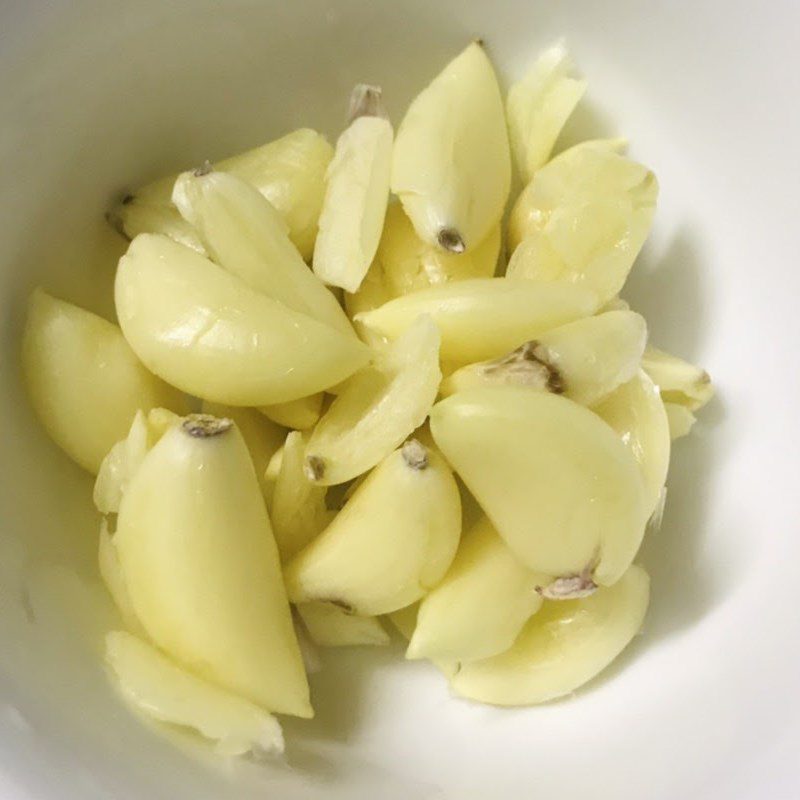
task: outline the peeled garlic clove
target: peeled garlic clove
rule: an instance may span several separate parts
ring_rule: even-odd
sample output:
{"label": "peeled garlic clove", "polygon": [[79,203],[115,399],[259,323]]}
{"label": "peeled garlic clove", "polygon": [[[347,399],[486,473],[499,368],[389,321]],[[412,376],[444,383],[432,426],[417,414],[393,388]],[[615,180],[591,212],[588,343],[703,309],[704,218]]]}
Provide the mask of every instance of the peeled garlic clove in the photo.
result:
{"label": "peeled garlic clove", "polygon": [[320,485],[332,485],[342,483],[365,472],[384,458],[423,423],[436,397],[441,376],[439,365],[439,332],[429,317],[422,316],[388,348],[376,356],[375,364],[356,375],[339,395],[311,433],[306,449],[309,465],[313,461],[314,482]]}
{"label": "peeled garlic clove", "polygon": [[657,387],[643,370],[639,370],[634,378],[622,385],[593,409],[619,436],[638,462],[644,480],[646,492],[646,508],[648,516],[656,508],[662,488],[665,483],[669,465],[670,447],[670,432],[668,418]]}
{"label": "peeled garlic clove", "polygon": [[372,115],[358,115],[337,141],[335,154],[326,174],[326,186],[313,260],[314,273],[327,284],[340,287],[352,293],[358,290],[374,257],[381,235],[388,202],[393,133],[391,125],[384,117]]}
{"label": "peeled garlic clove", "polygon": [[658,387],[665,402],[682,405],[692,412],[699,410],[713,397],[714,389],[708,372],[678,357],[649,346],[645,352],[642,363],[643,368]]}
{"label": "peeled garlic clove", "polygon": [[412,440],[387,457],[360,485],[326,530],[289,563],[284,575],[290,600],[295,603],[315,601],[333,603],[354,613],[367,616],[388,613],[415,602],[442,578],[455,555],[461,526],[459,494],[453,476],[442,458]]}
{"label": "peeled garlic clove", "polygon": [[399,197],[418,234],[424,241],[453,253],[469,251],[483,242],[502,216],[510,188],[511,166],[502,100],[493,68],[480,42],[473,42],[446,67],[412,102],[398,131],[393,154],[391,189]]}
{"label": "peeled garlic clove", "polygon": [[458,695],[485,703],[504,706],[520,706],[547,702],[570,694],[599,674],[622,652],[642,627],[649,600],[649,579],[642,567],[632,566],[613,586],[600,588],[588,598],[564,602],[546,602],[541,610],[531,618],[514,644],[508,651],[485,660],[464,664],[451,681],[452,688]]}
{"label": "peeled garlic clove", "polygon": [[227,756],[250,754],[259,756],[283,753],[284,743],[280,725],[272,715],[250,702],[180,668],[157,650],[135,636],[119,631],[113,631],[106,636],[106,660],[114,673],[123,696],[133,707],[158,721],[192,729],[215,743],[218,752]]}
{"label": "peeled garlic clove", "polygon": [[311,717],[308,690],[281,575],[278,554],[253,465],[243,438],[231,420],[192,414],[179,426],[169,429],[149,452],[123,495],[114,541],[135,613],[154,643],[189,670],[272,711]]}
{"label": "peeled garlic clove", "polygon": [[362,616],[351,613],[340,607],[330,603],[311,602],[298,604],[297,609],[313,642],[317,645],[323,647],[354,646],[358,645],[381,646],[389,644],[390,638],[378,619],[373,616]]}
{"label": "peeled garlic clove", "polygon": [[282,446],[286,435],[286,431],[254,409],[228,406],[204,401],[202,405],[203,413],[230,419],[235,423],[244,440],[248,450],[256,473],[264,493],[268,493],[272,487],[267,486],[266,471],[273,456]]}
{"label": "peeled garlic clove", "polygon": [[470,365],[457,370],[442,382],[439,393],[444,397],[475,386],[514,385],[561,394],[583,405],[592,405],[637,373],[647,337],[646,323],[640,315],[630,311],[613,311],[589,317],[552,329],[501,358]]}
{"label": "peeled garlic clove", "polygon": [[295,430],[305,430],[313,427],[320,418],[324,396],[323,392],[312,395],[292,401],[260,407],[259,411],[265,416],[279,425]]}
{"label": "peeled garlic clove", "polygon": [[126,627],[137,635],[144,635],[144,629],[136,614],[122,570],[113,537],[109,530],[108,521],[104,518],[101,523],[98,552],[98,561],[99,571],[102,579],[112,597]]}
{"label": "peeled garlic clove", "polygon": [[590,411],[563,397],[514,386],[471,388],[439,402],[431,411],[431,431],[440,450],[473,494],[511,550],[529,568],[558,578],[576,575],[591,566],[595,582],[606,585],[617,580],[633,560],[640,544],[648,514],[642,478],[635,458],[611,428]]}
{"label": "peeled garlic clove", "polygon": [[586,90],[586,81],[571,77],[572,61],[563,43],[559,42],[544,51],[522,79],[511,86],[507,95],[506,108],[510,142],[522,180],[527,183],[538,169],[547,162],[560,132]]}
{"label": "peeled garlic clove", "polygon": [[289,434],[281,451],[280,461],[272,491],[270,513],[275,538],[282,561],[288,560],[315,538],[328,524],[330,516],[325,503],[326,487],[313,485],[306,476],[304,468],[305,443],[300,432],[294,431]]}
{"label": "peeled garlic clove", "polygon": [[484,518],[464,537],[454,561],[444,578],[421,602],[414,631],[406,654],[407,658],[428,658],[434,660],[469,661],[485,658],[507,650],[513,643],[525,623],[541,607],[542,599],[536,588],[550,584],[550,577],[534,572],[523,565],[501,539],[488,520]]}
{"label": "peeled garlic clove", "polygon": [[128,194],[117,207],[107,214],[107,220],[119,233],[130,241],[142,233],[157,233],[167,236],[177,242],[193,249],[205,256],[205,249],[196,231],[190,223],[185,220],[174,206],[168,203],[160,204],[143,202]]}
{"label": "peeled garlic clove", "polygon": [[493,277],[497,264],[501,238],[499,224],[492,228],[484,240],[467,252],[459,254],[450,253],[421,239],[416,232],[400,203],[392,203],[388,208],[382,236],[371,270],[377,270],[383,275],[388,289],[384,302],[392,298],[444,283],[471,278]]}
{"label": "peeled garlic clove", "polygon": [[217,171],[198,170],[180,175],[175,183],[172,198],[183,217],[194,226],[211,258],[230,273],[238,277],[253,289],[299,312],[326,324],[347,335],[353,335],[352,326],[333,294],[314,276],[289,238],[285,223],[273,206],[251,185],[232,175]]}
{"label": "peeled garlic clove", "polygon": [[586,285],[597,293],[603,304],[619,293],[649,232],[654,214],[658,188],[655,176],[643,166],[603,148],[577,146],[558,156],[538,171],[515,205],[509,221],[509,246],[514,250],[506,272],[507,277],[541,281],[566,281]]}
{"label": "peeled garlic clove", "polygon": [[664,402],[664,407],[668,421],[671,441],[684,437],[690,433],[696,421],[695,415],[684,405],[678,403]]}
{"label": "peeled garlic clove", "polygon": [[143,362],[159,375],[185,391],[209,400],[232,405],[257,406],[302,398],[342,381],[366,363],[370,353],[356,338],[344,334],[259,293],[208,260],[164,237],[144,233],[132,243],[120,262],[115,286],[117,311],[125,338]]}
{"label": "peeled garlic clove", "polygon": [[184,410],[185,400],[180,392],[165,384],[142,365],[117,326],[92,313],[36,289],[31,295],[22,342],[22,366],[27,389],[34,410],[50,436],[74,461],[93,474],[97,473],[104,458],[113,445],[126,437],[137,411],[163,406]]}
{"label": "peeled garlic clove", "polygon": [[483,278],[466,280],[444,284],[397,298],[374,310],[359,315],[355,318],[376,333],[394,340],[422,314],[430,314],[441,332],[441,360],[465,364],[500,356],[549,329],[594,313],[598,302],[590,290],[564,283],[538,284],[501,278]]}
{"label": "peeled garlic clove", "polygon": [[[277,140],[216,163],[215,169],[232,175],[254,186],[276,209],[287,225],[290,237],[304,259],[309,261],[313,251],[324,190],[324,176],[334,150],[322,135],[310,129],[299,129]],[[200,240],[170,202],[177,175],[172,175],[141,188],[126,198],[110,215],[112,223],[131,239],[140,233],[163,233],[202,252]]]}

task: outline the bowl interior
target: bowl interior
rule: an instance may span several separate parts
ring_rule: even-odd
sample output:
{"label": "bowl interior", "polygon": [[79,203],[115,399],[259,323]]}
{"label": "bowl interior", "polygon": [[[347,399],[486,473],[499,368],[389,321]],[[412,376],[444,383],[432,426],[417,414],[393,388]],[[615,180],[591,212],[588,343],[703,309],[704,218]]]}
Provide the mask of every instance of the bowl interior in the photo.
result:
{"label": "bowl interior", "polygon": [[[797,5],[775,3],[757,18],[741,3],[528,2],[365,2],[141,2],[125,5],[86,0],[37,5],[11,0],[0,11],[0,158],[0,300],[3,320],[0,362],[0,786],[8,797],[67,798],[290,798],[551,796],[635,798],[795,796],[800,784],[784,764],[798,733],[798,625],[794,607],[794,564],[798,555],[796,485],[797,316],[796,223],[791,211],[800,170],[793,152],[800,128],[777,68],[797,65],[792,31],[797,31]],[[288,765],[220,764],[181,736],[173,748],[119,705],[105,679],[97,649],[100,633],[114,621],[95,569],[97,522],[90,500],[92,482],[48,441],[27,406],[18,376],[18,339],[27,292],[36,284],[110,317],[114,266],[124,246],[102,219],[113,198],[153,177],[244,149],[306,124],[336,136],[350,87],[360,81],[381,84],[395,124],[412,96],[470,38],[481,35],[504,76],[516,75],[548,43],[564,35],[590,85],[589,96],[563,140],[615,133],[629,137],[632,154],[654,167],[662,187],[656,227],[623,295],[649,319],[652,342],[707,365],[719,390],[692,437],[675,444],[664,528],[647,542],[641,559],[653,576],[652,604],[644,632],[611,670],[574,698],[534,709],[498,710],[455,700],[433,667],[403,661],[399,650],[324,652],[324,670],[312,680],[317,716],[313,722],[287,721]]]}

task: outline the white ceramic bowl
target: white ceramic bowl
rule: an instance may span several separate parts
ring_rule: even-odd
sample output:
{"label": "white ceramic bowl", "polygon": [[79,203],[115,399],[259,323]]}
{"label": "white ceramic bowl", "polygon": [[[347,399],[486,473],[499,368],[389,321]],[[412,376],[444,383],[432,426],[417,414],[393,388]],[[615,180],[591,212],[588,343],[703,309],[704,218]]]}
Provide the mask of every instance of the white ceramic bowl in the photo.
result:
{"label": "white ceramic bowl", "polygon": [[[355,0],[135,2],[5,0],[0,9],[0,300],[2,304],[0,408],[0,795],[7,800],[297,798],[560,798],[771,800],[800,797],[800,703],[798,447],[798,190],[800,175],[797,81],[800,4],[790,0],[755,5],[744,0],[557,2],[431,0]],[[111,281],[120,244],[103,224],[102,213],[120,191],[169,170],[240,150],[305,123],[336,134],[349,86],[363,80],[382,84],[396,121],[410,98],[470,37],[482,35],[502,71],[515,75],[541,47],[564,35],[590,83],[590,102],[572,133],[620,133],[631,137],[633,154],[655,167],[663,187],[655,230],[626,293],[650,322],[654,341],[709,366],[719,391],[692,437],[676,445],[664,528],[647,543],[643,558],[653,576],[652,605],[644,633],[609,672],[573,699],[533,709],[497,710],[452,699],[436,671],[389,654],[325,653],[325,670],[314,680],[317,720],[286,723],[290,767],[212,763],[187,746],[173,748],[118,705],[83,634],[100,608],[79,610],[68,576],[93,577],[96,525],[90,503],[90,480],[48,441],[27,407],[18,378],[18,338],[26,293],[37,282],[76,302],[109,314]],[[42,572],[42,561],[67,565],[69,570]]]}

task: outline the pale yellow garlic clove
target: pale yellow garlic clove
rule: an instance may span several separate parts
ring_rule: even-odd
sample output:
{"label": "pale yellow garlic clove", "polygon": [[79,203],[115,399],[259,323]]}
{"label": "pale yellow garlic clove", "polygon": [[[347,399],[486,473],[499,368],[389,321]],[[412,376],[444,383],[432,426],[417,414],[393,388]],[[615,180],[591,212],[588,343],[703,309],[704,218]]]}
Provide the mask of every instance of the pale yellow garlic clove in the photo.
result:
{"label": "pale yellow garlic clove", "polygon": [[461,527],[459,494],[453,476],[443,459],[412,440],[386,458],[360,485],[326,530],[292,560],[284,573],[290,599],[296,603],[315,601],[334,603],[355,613],[369,616],[391,612],[415,602],[443,577],[455,555]]}
{"label": "pale yellow garlic clove", "polygon": [[332,515],[326,507],[326,487],[314,485],[307,477],[305,471],[305,443],[301,432],[293,431],[288,436],[281,450],[277,468],[270,464],[267,474],[273,471],[275,475],[270,504],[270,517],[281,560],[286,562],[316,537],[329,523]]}
{"label": "pale yellow garlic clove", "polygon": [[693,412],[688,409],[685,405],[677,403],[668,402],[664,402],[664,407],[668,421],[671,440],[675,440],[688,435],[696,422],[696,418]]}
{"label": "pale yellow garlic clove", "polygon": [[668,418],[657,387],[643,370],[639,370],[632,379],[618,388],[592,409],[615,431],[631,452],[639,464],[646,488],[646,507],[649,516],[657,506],[661,492],[666,480],[670,454],[670,431]]}
{"label": "pale yellow garlic clove", "polygon": [[536,171],[548,161],[559,134],[586,90],[586,81],[572,77],[573,65],[564,43],[560,42],[544,50],[521,80],[513,84],[509,90],[506,102],[506,110],[510,142],[518,170],[524,182],[530,181]]}
{"label": "pale yellow garlic clove", "polygon": [[97,473],[104,458],[113,445],[126,437],[137,411],[165,405],[179,411],[186,410],[186,401],[182,394],[155,376],[141,363],[118,327],[96,315],[37,289],[31,294],[22,343],[22,365],[26,385],[33,408],[50,436],[74,461],[93,474]]}
{"label": "pale yellow garlic clove", "polygon": [[397,298],[376,309],[360,314],[355,318],[375,333],[394,340],[422,314],[430,314],[441,332],[441,360],[465,364],[498,357],[552,328],[594,313],[599,303],[592,291],[565,283],[538,284],[531,281],[508,280],[502,277],[465,280],[443,284]]}
{"label": "pale yellow garlic clove", "polygon": [[418,234],[424,241],[453,253],[466,252],[480,245],[501,218],[510,189],[511,163],[502,100],[493,68],[481,43],[473,42],[444,68],[442,72],[413,100],[398,130],[393,155],[391,189],[399,197]]}
{"label": "pale yellow garlic clove", "polygon": [[373,616],[363,616],[351,613],[340,607],[330,603],[311,602],[298,604],[297,609],[313,642],[317,645],[323,647],[358,646],[356,645],[383,646],[389,644],[390,638],[378,619]]}
{"label": "pale yellow garlic clove", "polygon": [[474,386],[515,385],[561,394],[583,405],[592,405],[632,378],[638,370],[647,337],[646,323],[640,315],[630,311],[611,311],[575,321],[546,332],[501,358],[470,365],[459,369],[442,382],[440,394],[444,397]]}
{"label": "pale yellow garlic clove", "polygon": [[713,396],[714,390],[709,374],[705,370],[678,357],[649,346],[644,355],[642,366],[658,387],[665,402],[683,405],[693,413],[706,405]]}
{"label": "pale yellow garlic clove", "polygon": [[613,586],[600,588],[588,598],[563,602],[546,602],[541,610],[531,618],[512,647],[505,652],[488,659],[464,664],[450,682],[455,694],[485,703],[504,706],[520,706],[542,703],[566,696],[580,688],[608,666],[625,648],[641,629],[649,601],[649,579],[642,567],[632,566]]}
{"label": "pale yellow garlic clove", "polygon": [[581,574],[589,567],[597,584],[612,585],[630,564],[639,548],[649,510],[645,508],[645,490],[636,460],[614,431],[591,411],[563,397],[514,386],[468,389],[439,402],[431,411],[431,429],[438,447],[466,484],[509,547],[529,568],[561,579]]}
{"label": "pale yellow garlic clove", "polygon": [[203,257],[163,236],[142,234],[130,246],[127,253],[120,261],[116,282],[116,308],[124,334],[134,351],[155,373],[192,394],[229,405],[256,406],[289,401],[310,395],[343,380],[367,362],[370,353],[356,338],[344,334],[249,288],[246,284]]}
{"label": "pale yellow garlic clove", "polygon": [[149,452],[122,497],[114,541],[135,613],[151,639],[181,666],[272,711],[306,717],[312,716],[305,676],[281,575],[278,555],[253,465],[243,438],[231,420],[192,414],[181,425],[170,428]]}
{"label": "pale yellow garlic clove", "polygon": [[184,218],[193,225],[210,257],[227,271],[243,280],[248,286],[297,311],[330,326],[347,335],[353,335],[353,329],[341,307],[333,295],[310,270],[289,238],[285,223],[273,206],[250,184],[232,175],[216,171],[198,170],[181,174],[176,181],[172,195],[173,201]]}
{"label": "pale yellow garlic clove", "polygon": [[106,660],[114,674],[123,697],[137,710],[158,721],[194,730],[215,744],[215,750],[222,755],[232,756],[249,754],[258,757],[282,753],[285,745],[278,720],[261,708],[179,667],[163,654],[142,640],[125,632],[113,631],[106,636]]}
{"label": "pale yellow garlic clove", "polygon": [[522,564],[502,540],[485,517],[465,535],[454,561],[444,578],[421,602],[416,622],[406,655],[410,658],[465,662],[488,657],[504,651],[511,647],[523,626],[542,604],[542,597],[537,591],[551,582],[550,577],[533,571]]}
{"label": "pale yellow garlic clove", "polygon": [[439,364],[439,332],[429,317],[422,316],[389,347],[377,354],[373,364],[350,380],[311,433],[306,449],[313,481],[321,486],[342,483],[366,472],[390,453],[423,423],[436,397],[441,375]]}

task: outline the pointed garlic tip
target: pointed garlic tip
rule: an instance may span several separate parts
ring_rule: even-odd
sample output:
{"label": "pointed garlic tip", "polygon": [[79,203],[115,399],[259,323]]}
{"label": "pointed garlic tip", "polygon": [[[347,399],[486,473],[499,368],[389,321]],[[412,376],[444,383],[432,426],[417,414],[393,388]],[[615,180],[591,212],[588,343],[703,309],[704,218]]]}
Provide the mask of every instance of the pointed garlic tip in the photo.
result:
{"label": "pointed garlic tip", "polygon": [[456,229],[446,227],[440,229],[437,235],[437,241],[440,247],[446,251],[458,254],[465,252],[465,244],[460,234]]}
{"label": "pointed garlic tip", "polygon": [[209,160],[205,160],[202,165],[192,170],[192,175],[195,177],[202,177],[209,174],[214,171],[213,165]]}
{"label": "pointed garlic tip", "polygon": [[388,119],[388,115],[382,101],[382,87],[366,84],[357,84],[352,91],[350,96],[347,119],[348,125],[358,118],[366,116]]}
{"label": "pointed garlic tip", "polygon": [[321,480],[325,473],[325,463],[323,458],[313,455],[311,455],[306,457],[303,468],[303,471],[306,477],[309,481],[314,482]]}
{"label": "pointed garlic tip", "polygon": [[184,432],[195,438],[210,438],[224,433],[231,429],[233,422],[230,418],[220,418],[207,414],[190,414],[184,420],[181,427]]}
{"label": "pointed garlic tip", "polygon": [[419,471],[424,470],[428,465],[428,454],[426,449],[417,439],[410,439],[402,446],[402,455],[405,462],[410,468]]}
{"label": "pointed garlic tip", "polygon": [[557,578],[546,586],[537,586],[536,591],[544,598],[550,600],[570,600],[579,599],[591,596],[599,588],[592,578],[593,565],[585,569],[579,574]]}

